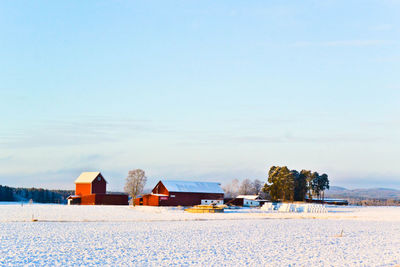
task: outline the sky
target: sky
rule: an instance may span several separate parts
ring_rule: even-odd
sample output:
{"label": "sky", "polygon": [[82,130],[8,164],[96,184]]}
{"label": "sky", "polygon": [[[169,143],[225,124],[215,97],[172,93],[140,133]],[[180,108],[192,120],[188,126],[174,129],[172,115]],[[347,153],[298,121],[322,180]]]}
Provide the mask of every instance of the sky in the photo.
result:
{"label": "sky", "polygon": [[159,179],[174,179],[228,182],[234,179],[259,179],[266,182],[268,169],[274,165],[287,166],[291,169],[306,169],[328,174],[332,185],[354,188],[386,187],[400,189],[399,151],[400,141],[400,1],[393,0],[299,1],[152,1],[26,1],[0,1],[0,184],[11,186],[74,189],[73,182],[82,171],[101,171],[108,182],[108,190],[121,191],[129,170],[139,168],[144,169],[148,177],[147,187],[152,188]]}

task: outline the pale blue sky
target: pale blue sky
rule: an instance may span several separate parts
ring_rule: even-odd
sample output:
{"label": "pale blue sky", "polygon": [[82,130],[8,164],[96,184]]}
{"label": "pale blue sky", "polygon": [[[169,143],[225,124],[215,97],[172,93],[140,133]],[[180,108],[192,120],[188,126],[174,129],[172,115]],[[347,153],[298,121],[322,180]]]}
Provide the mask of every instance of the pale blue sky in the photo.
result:
{"label": "pale blue sky", "polygon": [[400,189],[399,151],[400,139],[400,1],[390,0],[328,1],[162,1],[0,1],[0,184],[54,188],[73,188],[73,181],[81,171],[101,171],[109,182],[109,190],[121,190],[128,170],[141,167],[149,176],[148,187],[152,187],[158,179],[185,179],[227,182],[235,178],[266,179],[269,166],[286,165],[293,169],[309,169],[329,174],[331,184],[349,187],[391,187]]}

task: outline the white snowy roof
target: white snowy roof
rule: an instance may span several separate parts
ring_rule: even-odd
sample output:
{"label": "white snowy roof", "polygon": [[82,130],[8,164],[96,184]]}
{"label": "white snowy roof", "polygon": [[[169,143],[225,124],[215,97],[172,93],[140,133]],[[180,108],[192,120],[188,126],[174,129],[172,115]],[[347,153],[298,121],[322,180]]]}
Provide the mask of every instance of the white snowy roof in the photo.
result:
{"label": "white snowy roof", "polygon": [[151,193],[151,195],[158,196],[169,196],[164,194],[159,194]]}
{"label": "white snowy roof", "polygon": [[223,194],[224,192],[220,186],[220,183],[214,182],[200,182],[188,181],[166,180],[161,180],[162,184],[166,187],[169,192],[179,192],[200,193],[221,193]]}
{"label": "white snowy roof", "polygon": [[235,198],[240,198],[252,200],[256,200],[259,196],[260,195],[239,195]]}
{"label": "white snowy roof", "polygon": [[102,173],[98,172],[82,172],[80,176],[75,180],[75,183],[91,183]]}
{"label": "white snowy roof", "polygon": [[71,195],[66,198],[68,199],[77,198],[81,198],[81,196],[79,195]]}

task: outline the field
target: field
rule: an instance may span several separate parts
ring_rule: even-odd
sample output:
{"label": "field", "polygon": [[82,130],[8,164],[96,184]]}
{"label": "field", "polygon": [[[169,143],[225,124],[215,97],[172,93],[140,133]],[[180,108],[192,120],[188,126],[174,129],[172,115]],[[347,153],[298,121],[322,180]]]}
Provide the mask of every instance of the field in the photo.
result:
{"label": "field", "polygon": [[[0,205],[0,265],[108,265],[165,266],[169,265],[266,266],[392,266],[400,264],[400,208],[388,207],[355,208],[351,207],[340,208],[330,207],[328,214],[307,214],[265,213],[255,209],[232,211],[221,214],[188,214],[179,209],[137,207],[36,205]],[[32,217],[38,221],[32,223]]]}

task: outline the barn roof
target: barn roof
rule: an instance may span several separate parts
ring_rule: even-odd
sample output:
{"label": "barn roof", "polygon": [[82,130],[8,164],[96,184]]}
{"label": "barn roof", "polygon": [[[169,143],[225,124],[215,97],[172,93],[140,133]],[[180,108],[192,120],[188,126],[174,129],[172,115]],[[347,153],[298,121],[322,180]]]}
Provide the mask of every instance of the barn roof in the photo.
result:
{"label": "barn roof", "polygon": [[81,196],[79,195],[71,195],[66,198],[69,199],[81,198]]}
{"label": "barn roof", "polygon": [[75,183],[91,183],[102,173],[98,172],[82,172],[79,177],[75,180]]}
{"label": "barn roof", "polygon": [[251,200],[257,200],[259,197],[259,195],[239,195],[235,198],[241,198]]}
{"label": "barn roof", "polygon": [[189,181],[167,180],[161,180],[162,184],[166,187],[169,192],[178,192],[199,193],[221,193],[223,194],[224,192],[220,186],[220,183],[214,182],[201,182]]}

